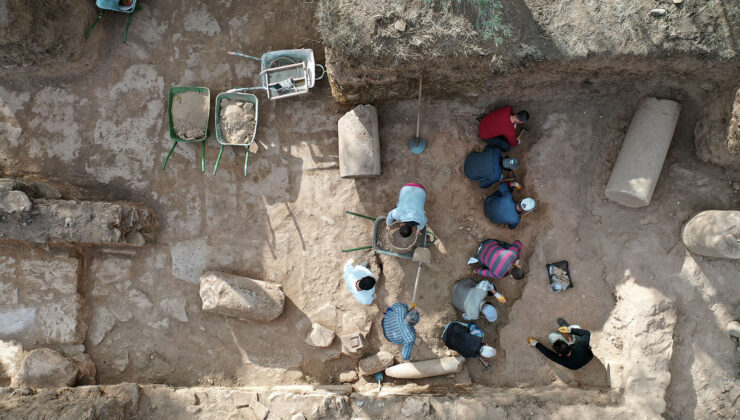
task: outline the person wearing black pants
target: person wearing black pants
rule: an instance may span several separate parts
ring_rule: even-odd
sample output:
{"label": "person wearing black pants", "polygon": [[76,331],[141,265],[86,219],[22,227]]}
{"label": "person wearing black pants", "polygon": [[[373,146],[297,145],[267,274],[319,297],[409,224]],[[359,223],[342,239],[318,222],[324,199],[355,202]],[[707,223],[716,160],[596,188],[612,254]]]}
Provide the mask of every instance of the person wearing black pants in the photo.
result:
{"label": "person wearing black pants", "polygon": [[[571,370],[576,370],[584,366],[594,357],[590,347],[590,332],[577,325],[571,325],[566,322],[562,318],[558,318],[557,322],[560,326],[557,332],[550,333],[548,338],[555,351],[550,350],[532,337],[527,338],[530,346],[536,347],[544,356],[557,363]],[[562,334],[570,334],[570,340]]]}

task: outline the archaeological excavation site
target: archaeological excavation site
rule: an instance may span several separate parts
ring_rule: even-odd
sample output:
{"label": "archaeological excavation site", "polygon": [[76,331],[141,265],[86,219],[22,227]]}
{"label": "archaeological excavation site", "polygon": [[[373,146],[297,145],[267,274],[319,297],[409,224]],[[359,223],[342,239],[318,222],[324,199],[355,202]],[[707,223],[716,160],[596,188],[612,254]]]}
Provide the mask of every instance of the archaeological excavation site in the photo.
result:
{"label": "archaeological excavation site", "polygon": [[694,419],[739,419],[740,413],[740,2],[733,0],[203,0],[0,0],[0,419]]}

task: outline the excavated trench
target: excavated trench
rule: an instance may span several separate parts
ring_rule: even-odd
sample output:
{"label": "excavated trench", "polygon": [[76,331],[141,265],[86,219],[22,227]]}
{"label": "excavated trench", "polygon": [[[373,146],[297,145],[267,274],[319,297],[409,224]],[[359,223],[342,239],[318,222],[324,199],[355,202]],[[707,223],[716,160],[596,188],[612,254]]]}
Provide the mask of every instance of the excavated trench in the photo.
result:
{"label": "excavated trench", "polygon": [[[711,59],[685,54],[658,57],[597,55],[582,59],[527,61],[504,72],[493,70],[486,58],[453,57],[436,64],[387,67],[381,62],[348,62],[330,51],[327,55],[333,99],[325,83],[307,100],[291,105],[265,104],[265,115],[277,115],[265,122],[265,147],[254,168],[253,190],[197,177],[195,167],[175,168],[161,177],[133,158],[124,170],[153,177],[154,181],[125,182],[125,177],[87,174],[81,178],[91,197],[141,199],[161,214],[177,212],[177,217],[163,216],[157,243],[148,253],[75,250],[73,257],[80,259],[78,285],[86,324],[92,324],[100,308],[119,310],[133,290],[149,296],[150,315],[128,314],[126,320],[118,320],[106,339],[83,341],[98,368],[97,383],[162,383],[173,386],[307,383],[334,384],[339,372],[357,367],[349,357],[333,359],[312,349],[290,352],[302,346],[301,327],[317,307],[329,301],[344,309],[339,288],[332,290],[338,260],[345,257],[320,243],[345,241],[347,232],[358,237],[368,229],[361,224],[344,227],[336,207],[324,212],[319,233],[310,227],[320,216],[304,208],[323,205],[322,194],[331,194],[366,214],[382,214],[397,194],[398,184],[420,177],[433,188],[428,201],[430,224],[442,242],[432,251],[437,269],[425,270],[428,287],[419,297],[422,319],[414,360],[439,357],[447,351],[439,338],[445,323],[459,318],[449,303],[451,284],[472,274],[463,261],[486,237],[524,242],[525,281],[506,279],[495,282],[509,302],[498,306],[499,318],[493,326],[481,321],[488,342],[499,350],[490,371],[471,360],[459,375],[415,381],[420,387],[399,388],[407,381],[388,380],[390,393],[428,396],[449,393],[479,397],[480,388],[504,393],[513,389],[559,391],[559,380],[579,389],[592,389],[585,402],[603,408],[622,404],[640,391],[630,388],[632,360],[641,348],[638,340],[612,328],[616,318],[626,318],[619,288],[630,281],[661,292],[680,314],[704,310],[703,319],[714,315],[700,304],[704,296],[684,284],[673,287],[668,275],[681,265],[680,225],[713,198],[718,209],[740,204],[740,189],[726,186],[737,179],[737,172],[699,161],[722,162],[725,156],[712,144],[723,141],[738,82],[738,60]],[[539,208],[514,231],[490,225],[482,214],[482,200],[494,190],[481,191],[463,176],[461,166],[467,153],[479,147],[475,116],[506,104],[531,111],[532,119],[522,145],[510,153],[524,163],[516,173],[526,192],[538,199]],[[683,105],[678,125],[651,207],[638,211],[622,209],[604,200],[603,189],[636,105],[645,96],[674,99]],[[275,332],[265,333],[263,326],[228,324],[200,315],[196,287],[179,277],[172,246],[210,253],[207,264],[257,277],[265,276],[282,281],[291,300]],[[336,119],[353,104],[374,103],[379,109],[384,179],[341,183],[333,170],[306,171],[306,162],[335,163]],[[544,340],[559,315],[595,331],[593,347],[602,364],[580,375],[549,368],[548,362],[524,343],[529,334]],[[672,345],[681,362],[664,353],[642,355],[669,382],[650,383],[675,416],[697,407],[697,401],[684,398],[695,390],[682,382],[694,380],[679,364],[696,359],[685,332],[677,333],[657,320],[659,332],[682,339]],[[396,300],[409,299],[416,266],[382,256],[378,264],[384,271],[378,305],[380,312]],[[405,152],[405,138],[414,133],[416,76],[421,72],[424,78],[423,136],[430,140],[430,149],[415,162]],[[69,161],[50,155],[44,158],[67,182],[72,178],[65,166],[79,165],[107,150],[83,133],[98,131],[97,124],[84,122],[73,132],[92,148]],[[546,290],[545,263],[569,259],[576,288],[556,296]],[[148,79],[146,95],[167,84],[176,84],[180,74],[142,61],[134,71]],[[733,266],[702,260],[698,263],[721,293]],[[85,76],[102,87],[125,77],[130,56],[104,64],[124,69],[117,75],[94,71]],[[183,299],[184,322],[170,313],[168,328],[154,314],[169,310],[158,298]],[[398,349],[383,340],[377,311],[369,337],[369,351]],[[72,98],[55,104],[98,101],[67,79],[64,91]],[[15,112],[26,137],[39,138],[46,134],[30,116]],[[103,114],[88,104],[69,117],[115,118],[120,109]],[[247,229],[233,223],[233,216],[219,217],[218,213],[246,212],[257,219]],[[154,109],[147,135],[162,135],[161,109]],[[241,156],[228,156],[224,172],[238,180]],[[214,81],[221,76],[201,75],[219,89],[238,84],[234,80]],[[130,346],[123,369],[113,368],[121,347]],[[248,247],[223,247],[232,237],[248,238]],[[27,157],[21,146],[13,146],[8,154],[19,162]],[[372,378],[361,378],[356,388],[365,391],[374,387]],[[691,196],[683,188],[692,182],[702,187]],[[191,165],[193,158],[185,151],[180,166]],[[161,150],[154,148],[137,154],[150,158]],[[132,104],[141,102],[142,95],[122,98]],[[16,164],[7,172],[24,173],[25,166]],[[736,302],[716,299],[736,312]],[[560,403],[558,395],[539,404]],[[210,352],[215,342],[227,351]],[[302,182],[309,193],[298,198]],[[303,142],[278,143],[301,136]],[[128,79],[123,87],[140,89]],[[118,162],[116,153],[103,162]],[[265,370],[243,368],[251,363]],[[700,379],[718,380],[709,373]],[[285,264],[297,253],[301,259]],[[112,137],[110,127],[100,132]],[[292,245],[282,250],[281,240]],[[221,200],[231,194],[235,202]],[[312,244],[321,251],[312,255]]]}

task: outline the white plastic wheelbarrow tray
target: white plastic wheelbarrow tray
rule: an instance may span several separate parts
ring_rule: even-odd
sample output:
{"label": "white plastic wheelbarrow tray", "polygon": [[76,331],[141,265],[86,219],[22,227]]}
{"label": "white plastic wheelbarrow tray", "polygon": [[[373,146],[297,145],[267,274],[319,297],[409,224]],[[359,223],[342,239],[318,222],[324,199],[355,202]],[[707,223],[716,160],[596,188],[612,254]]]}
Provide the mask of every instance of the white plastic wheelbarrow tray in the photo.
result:
{"label": "white plastic wheelbarrow tray", "polygon": [[[266,91],[268,98],[272,100],[306,94],[310,88],[314,88],[315,81],[324,78],[325,70],[323,66],[315,63],[315,58],[311,49],[293,49],[268,52],[259,58],[236,52],[229,52],[229,54],[256,60],[261,62],[260,80],[261,88]],[[316,67],[321,68],[321,75],[316,77]]]}

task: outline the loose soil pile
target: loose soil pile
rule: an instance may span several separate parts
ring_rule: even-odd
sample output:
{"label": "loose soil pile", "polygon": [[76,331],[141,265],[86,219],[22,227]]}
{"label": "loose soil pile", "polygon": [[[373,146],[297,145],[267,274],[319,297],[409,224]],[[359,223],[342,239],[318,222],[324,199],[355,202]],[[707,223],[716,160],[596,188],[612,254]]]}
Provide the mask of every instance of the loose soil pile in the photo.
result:
{"label": "loose soil pile", "polygon": [[187,140],[193,140],[202,138],[205,136],[208,123],[209,109],[208,96],[198,92],[190,91],[177,94],[173,97],[172,111],[172,115],[175,132],[180,139]]}
{"label": "loose soil pile", "polygon": [[221,137],[227,142],[233,144],[246,144],[253,136],[256,123],[255,116],[255,108],[253,103],[242,101],[234,101],[225,99],[221,102],[220,121]]}

